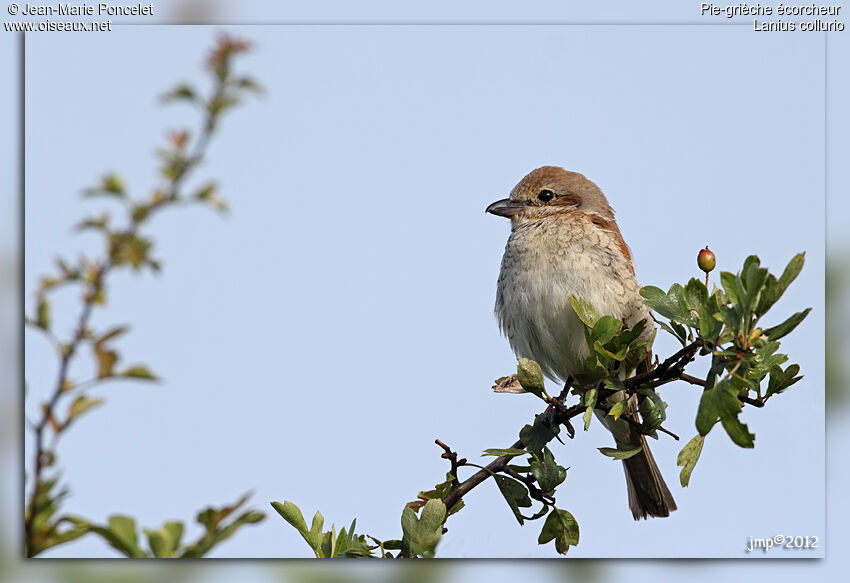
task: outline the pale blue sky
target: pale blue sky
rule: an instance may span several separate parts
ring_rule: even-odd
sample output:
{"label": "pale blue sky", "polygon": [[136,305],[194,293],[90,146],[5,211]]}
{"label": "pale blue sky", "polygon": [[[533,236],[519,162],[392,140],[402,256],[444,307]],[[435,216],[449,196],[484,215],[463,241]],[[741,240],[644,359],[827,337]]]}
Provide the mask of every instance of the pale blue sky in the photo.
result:
{"label": "pale blue sky", "polygon": [[[79,423],[63,441],[60,458],[74,493],[67,510],[100,520],[116,510],[136,515],[147,526],[190,516],[205,503],[224,502],[251,488],[257,508],[285,498],[342,526],[356,514],[360,528],[382,538],[398,536],[401,507],[446,472],[433,439],[439,437],[471,459],[484,448],[508,445],[539,408],[534,398],[491,394],[491,379],[511,371],[513,358],[492,317],[495,280],[509,225],[482,212],[534,166],[552,163],[585,173],[605,190],[633,252],[642,283],[663,286],[695,276],[695,250],[710,243],[722,269],[735,270],[752,251],[776,271],[798,250],[807,250],[807,268],[775,310],[778,316],[812,305],[815,311],[784,346],[807,376],[798,386],[743,418],[757,437],[755,450],[741,450],[719,431],[711,433],[688,490],[678,487],[677,451],[692,434],[698,391],[687,385],[664,388],[672,429],[684,442],[663,438],[652,447],[680,508],[670,519],[633,523],[627,509],[622,469],[595,451],[611,440],[598,426],[554,450],[560,463],[572,467],[557,499],[579,519],[583,538],[571,557],[742,557],[749,536],[824,535],[823,477],[824,39],[820,34],[759,35],[744,27],[612,26],[254,26],[229,30],[254,41],[257,49],[239,64],[267,86],[266,98],[246,104],[226,120],[201,175],[218,178],[234,212],[224,220],[201,210],[179,211],[159,218],[152,231],[165,267],[162,277],[115,277],[110,306],[97,316],[96,323],[130,322],[132,333],[117,343],[130,360],[147,362],[165,379],[161,385],[122,384],[102,389],[108,404]],[[154,97],[180,78],[202,79],[198,66],[216,28],[119,27],[107,36],[33,34],[27,38],[27,114],[26,289],[29,302],[35,278],[49,268],[55,252],[94,249],[94,237],[71,234],[69,224],[99,204],[81,200],[78,191],[107,169],[120,170],[136,194],[149,191],[156,169],[151,154],[168,126],[192,124],[188,109],[158,106]],[[552,548],[536,545],[539,522],[519,528],[493,484],[475,489],[439,547],[441,556],[554,556]],[[216,556],[307,556],[308,549],[292,528],[273,515],[220,548]],[[35,394],[56,374],[41,338],[27,335],[27,378]],[[106,547],[93,538],[60,549],[54,556],[110,556]],[[739,219],[752,212],[763,217],[754,229]],[[674,347],[665,338],[656,348],[663,355]]]}

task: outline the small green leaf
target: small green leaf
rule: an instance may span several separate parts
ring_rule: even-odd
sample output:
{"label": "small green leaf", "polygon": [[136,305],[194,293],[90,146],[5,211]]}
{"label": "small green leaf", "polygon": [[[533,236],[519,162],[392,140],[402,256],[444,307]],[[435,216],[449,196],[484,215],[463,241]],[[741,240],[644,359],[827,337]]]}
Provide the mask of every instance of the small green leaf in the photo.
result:
{"label": "small green leaf", "polygon": [[489,449],[484,449],[483,455],[487,456],[508,457],[512,457],[529,454],[527,450],[512,448],[502,449],[493,448]]}
{"label": "small green leaf", "polygon": [[570,296],[569,299],[571,305],[576,314],[585,326],[592,329],[595,325],[598,319],[596,312],[582,299],[574,296]]}
{"label": "small green leaf", "polygon": [[120,373],[120,376],[130,378],[150,380],[160,380],[144,366],[139,365],[131,367]]}
{"label": "small green leaf", "polygon": [[666,405],[657,393],[650,389],[641,389],[637,392],[646,397],[640,401],[639,412],[643,421],[641,426],[644,431],[648,432],[658,428],[666,419]]}
{"label": "small green leaf", "polygon": [[691,310],[699,310],[708,300],[708,293],[707,289],[703,283],[692,277],[685,287],[683,293],[684,302],[686,307]]}
{"label": "small green leaf", "polygon": [[523,389],[542,398],[546,393],[544,383],[542,370],[538,363],[530,359],[524,358],[520,358],[518,362],[517,371],[517,377]]}
{"label": "small green leaf", "polygon": [[592,329],[591,335],[594,340],[596,340],[603,345],[607,343],[620,331],[623,326],[622,322],[606,315],[598,319]]}
{"label": "small green leaf", "polygon": [[810,312],[812,308],[808,308],[803,311],[795,313],[785,321],[778,325],[764,330],[763,334],[771,340],[776,340],[785,336],[796,328]]}
{"label": "small green leaf", "polygon": [[557,427],[553,430],[544,420],[542,415],[536,415],[533,425],[525,425],[520,432],[519,436],[526,449],[530,452],[540,452],[545,445],[554,438],[560,429]]}
{"label": "small green leaf", "polygon": [[627,400],[623,400],[615,403],[611,407],[607,415],[612,415],[616,421],[627,408]]}
{"label": "small green leaf", "polygon": [[420,555],[431,558],[434,554],[436,546],[442,535],[442,526],[446,516],[446,508],[442,501],[433,498],[425,504],[421,511],[421,517],[417,517],[413,510],[404,507],[401,520],[403,533],[403,542],[407,547],[411,556]]}
{"label": "small green leaf", "polygon": [[736,307],[740,305],[740,300],[738,296],[738,284],[736,276],[729,272],[720,272],[720,279],[725,293],[730,303]]}
{"label": "small green leaf", "polygon": [[800,372],[800,367],[796,364],[791,364],[783,371],[779,365],[770,368],[770,378],[767,390],[765,395],[765,399],[771,396],[782,392],[800,380],[803,376],[795,376]]}
{"label": "small green leaf", "polygon": [[[739,421],[738,416],[742,406],[737,397],[739,389],[728,376],[703,392],[697,413],[696,422],[697,429],[701,435],[705,436],[719,419],[732,440],[740,446],[750,448],[754,446],[754,435],[749,432],[747,426]],[[706,386],[709,387],[708,380]]]}
{"label": "small green leaf", "polygon": [[567,472],[565,468],[557,464],[552,453],[548,448],[544,448],[542,458],[538,460],[532,460],[530,463],[531,471],[537,481],[540,488],[544,494],[553,495],[556,487],[565,480]]}
{"label": "small green leaf", "polygon": [[92,408],[101,404],[103,400],[99,398],[91,399],[83,395],[79,395],[72,403],[69,409],[66,424],[71,422],[75,417]]}
{"label": "small green leaf", "polygon": [[583,402],[586,407],[586,409],[583,415],[584,427],[585,431],[587,431],[591,422],[593,411],[597,403],[597,388],[591,388],[584,394]]}
{"label": "small green leaf", "polygon": [[613,448],[604,447],[602,448],[598,448],[601,453],[616,460],[624,460],[634,456],[642,451],[642,447],[638,447],[633,449],[626,449],[622,450]]}
{"label": "small green leaf", "polygon": [[318,511],[313,519],[312,529],[308,530],[306,523],[300,510],[296,505],[286,500],[282,505],[280,502],[272,502],[272,507],[291,525],[298,531],[313,550],[317,557],[320,556],[320,548],[322,540],[322,534],[323,518]]}
{"label": "small green leaf", "polygon": [[682,487],[687,487],[693,470],[700,456],[705,439],[703,435],[698,434],[689,441],[679,453],[677,459],[677,466],[683,466],[680,475],[680,482]]}
{"label": "small green leaf", "polygon": [[576,546],[579,542],[579,528],[577,523],[572,514],[564,510],[553,508],[546,520],[538,538],[538,544],[544,544],[554,539],[555,541],[556,551],[560,554],[566,554],[568,550],[569,546]]}
{"label": "small green leaf", "polygon": [[132,517],[120,515],[111,515],[108,521],[108,529],[120,545],[112,544],[129,556],[136,557],[144,557],[145,553],[138,547],[137,536],[135,521]]}
{"label": "small green leaf", "polygon": [[50,307],[48,301],[44,295],[39,295],[36,309],[37,313],[36,326],[47,331],[50,326]]}

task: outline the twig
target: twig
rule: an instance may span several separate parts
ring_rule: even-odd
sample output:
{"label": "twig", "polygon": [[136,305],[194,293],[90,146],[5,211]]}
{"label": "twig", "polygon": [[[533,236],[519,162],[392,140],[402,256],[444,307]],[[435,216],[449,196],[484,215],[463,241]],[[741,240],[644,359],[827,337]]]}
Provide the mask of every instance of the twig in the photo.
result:
{"label": "twig", "polygon": [[[451,465],[450,473],[452,477],[452,488],[456,488],[460,485],[458,477],[458,467],[463,464],[458,462],[457,453],[451,450],[452,449],[440,440],[436,438],[435,443],[445,451],[441,456],[441,458],[449,460]],[[466,463],[465,459],[461,462]]]}
{"label": "twig", "polygon": [[624,380],[623,383],[627,388],[635,388],[647,382],[655,380],[663,380],[676,378],[682,374],[682,370],[687,363],[691,361],[699,348],[703,346],[703,341],[698,339],[680,350],[653,369],[644,373],[639,374]]}

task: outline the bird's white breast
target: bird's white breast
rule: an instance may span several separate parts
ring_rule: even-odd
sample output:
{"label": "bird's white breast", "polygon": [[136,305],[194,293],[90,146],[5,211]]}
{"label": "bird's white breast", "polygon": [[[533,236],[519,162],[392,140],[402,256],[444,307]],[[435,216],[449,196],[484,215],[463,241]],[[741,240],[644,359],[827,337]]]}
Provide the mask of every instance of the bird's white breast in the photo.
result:
{"label": "bird's white breast", "polygon": [[569,303],[569,296],[582,297],[598,314],[626,320],[629,326],[649,315],[639,295],[639,287],[627,259],[620,249],[614,235],[596,226],[584,214],[570,217],[551,217],[538,221],[515,224],[504,253],[497,289],[496,314],[501,327],[517,356],[530,358],[538,362],[550,378],[566,379],[582,369],[588,353],[583,326]]}

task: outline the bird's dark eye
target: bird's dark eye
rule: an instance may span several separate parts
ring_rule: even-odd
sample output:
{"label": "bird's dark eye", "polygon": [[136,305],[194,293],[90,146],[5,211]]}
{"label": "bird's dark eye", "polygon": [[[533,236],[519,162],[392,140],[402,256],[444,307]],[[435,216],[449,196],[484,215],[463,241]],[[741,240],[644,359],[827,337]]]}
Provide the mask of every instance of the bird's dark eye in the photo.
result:
{"label": "bird's dark eye", "polygon": [[541,202],[546,203],[552,200],[556,195],[550,190],[541,190],[537,197]]}

